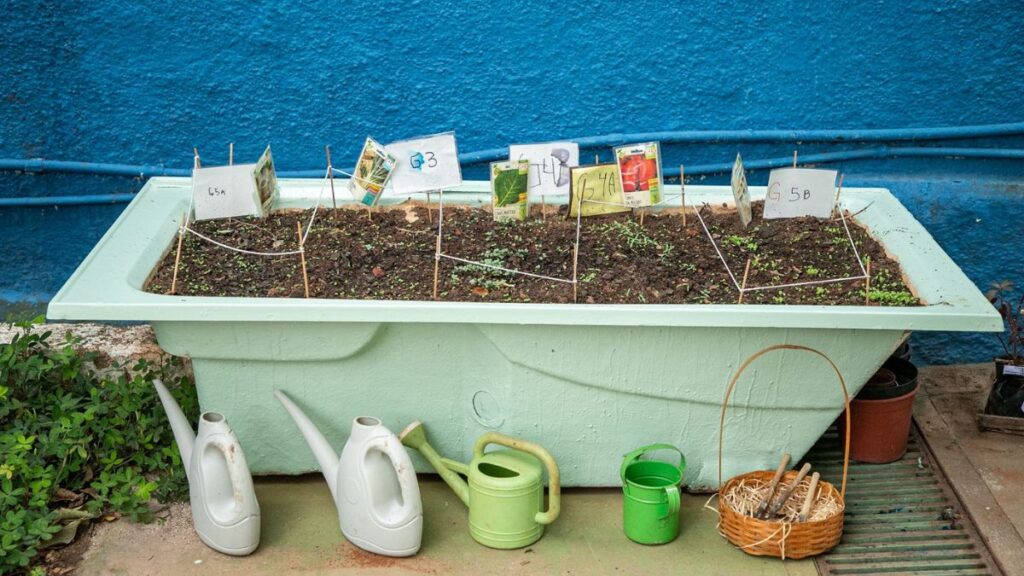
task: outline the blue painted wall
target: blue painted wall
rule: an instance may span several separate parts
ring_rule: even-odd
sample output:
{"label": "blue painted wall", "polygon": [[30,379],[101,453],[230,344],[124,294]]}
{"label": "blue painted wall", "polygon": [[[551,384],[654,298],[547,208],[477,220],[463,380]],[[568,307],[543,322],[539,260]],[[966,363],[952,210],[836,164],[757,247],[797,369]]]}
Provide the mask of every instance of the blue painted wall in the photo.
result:
{"label": "blue painted wall", "polygon": [[[31,2],[7,2],[7,17],[0,25],[0,158],[33,157],[189,166],[194,145],[209,164],[225,161],[228,141],[236,142],[236,158],[253,160],[269,141],[283,169],[321,167],[323,144],[332,144],[338,164],[353,160],[366,133],[384,141],[454,128],[463,152],[531,141],[629,131],[743,128],[896,128],[998,123],[1023,120],[1024,13],[1016,2],[890,1],[818,5],[772,0],[757,5],[717,0],[680,3],[596,1],[585,4],[534,2],[500,4],[410,1],[399,3],[215,3]],[[1024,171],[1017,161],[900,161],[853,162],[842,166],[850,183],[891,186],[979,285],[1010,277],[1024,285],[1021,236],[1011,225],[1023,220],[1020,184]],[[56,290],[122,207],[102,207],[0,209],[4,259],[0,267],[0,300],[44,299]],[[0,196],[125,192],[141,185],[129,179],[0,174]],[[666,162],[695,164],[728,161],[738,149],[748,158],[788,155],[794,145],[669,146]],[[995,353],[991,336],[949,339],[941,336],[925,339],[920,347],[929,362],[980,360]],[[955,145],[1024,147],[1020,138],[951,143]],[[802,153],[857,147],[797,144]]]}

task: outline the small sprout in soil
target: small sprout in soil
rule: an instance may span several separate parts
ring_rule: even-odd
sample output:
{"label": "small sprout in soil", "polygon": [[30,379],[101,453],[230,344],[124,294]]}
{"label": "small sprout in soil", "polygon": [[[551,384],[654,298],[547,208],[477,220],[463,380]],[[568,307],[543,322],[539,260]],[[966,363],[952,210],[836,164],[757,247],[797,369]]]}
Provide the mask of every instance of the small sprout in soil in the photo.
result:
{"label": "small sprout in soil", "polygon": [[813,266],[809,266],[805,267],[804,272],[807,275],[813,277],[821,275],[821,270]]}
{"label": "small sprout in soil", "polygon": [[749,251],[757,251],[759,246],[757,242],[752,238],[748,236],[729,235],[724,239],[729,243]]}
{"label": "small sprout in soil", "polygon": [[[869,300],[875,302],[888,306],[910,306],[918,303],[918,299],[911,294],[905,291],[896,291],[878,290],[872,289],[869,294]],[[863,289],[859,292],[863,295]]]}

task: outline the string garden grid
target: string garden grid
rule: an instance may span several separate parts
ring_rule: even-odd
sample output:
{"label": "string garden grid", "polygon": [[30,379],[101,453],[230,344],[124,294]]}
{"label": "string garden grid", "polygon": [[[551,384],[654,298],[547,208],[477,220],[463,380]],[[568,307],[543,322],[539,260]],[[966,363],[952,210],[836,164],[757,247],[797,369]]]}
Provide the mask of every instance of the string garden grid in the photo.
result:
{"label": "string garden grid", "polygon": [[[417,192],[403,195],[388,195],[392,198],[410,198],[416,195],[436,193],[438,198],[437,208],[438,214],[436,230],[434,280],[432,297],[438,299],[440,261],[446,260],[506,274],[533,278],[571,286],[573,291],[573,301],[577,302],[579,285],[578,268],[580,244],[583,228],[582,205],[593,204],[630,208],[627,204],[586,198],[581,194],[569,200],[577,203],[572,251],[572,273],[570,277],[552,276],[467,258],[444,251],[445,219],[445,195],[443,190]],[[179,230],[179,245],[185,233],[225,250],[257,257],[282,257],[299,256],[302,260],[304,282],[308,298],[309,290],[305,267],[305,246],[324,202],[324,196],[330,184],[333,206],[338,207],[332,178],[337,174],[354,180],[369,182],[329,164],[322,178],[311,215],[305,226],[299,224],[297,232],[297,249],[276,251],[256,251],[233,246],[209,237],[192,227],[193,194]],[[837,206],[837,219],[842,224],[846,240],[861,274],[842,277],[754,286],[746,286],[746,274],[749,270],[749,262],[741,280],[731,266],[708,226],[700,208],[694,210],[703,231],[739,296],[738,302],[742,302],[745,294],[753,292],[848,282],[870,281],[870,261],[866,267],[850,231],[845,209],[840,202]],[[679,201],[684,215],[689,207],[686,202],[685,187],[677,194],[668,194],[648,208],[659,208]],[[347,189],[349,204],[358,204],[358,200],[352,191]],[[173,294],[177,276],[177,261],[171,290]]]}

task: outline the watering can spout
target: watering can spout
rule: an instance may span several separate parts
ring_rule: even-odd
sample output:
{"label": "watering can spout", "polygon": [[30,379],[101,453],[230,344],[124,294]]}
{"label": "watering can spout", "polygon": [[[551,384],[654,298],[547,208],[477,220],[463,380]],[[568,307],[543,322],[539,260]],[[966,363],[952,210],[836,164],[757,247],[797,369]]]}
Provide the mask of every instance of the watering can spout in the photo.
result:
{"label": "watering can spout", "polygon": [[309,419],[299,407],[293,402],[280,390],[275,390],[274,394],[290,415],[300,430],[304,438],[312,451],[327,482],[332,495],[337,501],[337,488],[339,457],[331,445],[315,425]]}
{"label": "watering can spout", "polygon": [[464,464],[441,457],[428,442],[423,424],[419,421],[413,421],[400,433],[399,437],[403,445],[417,450],[422,454],[465,505],[469,506],[469,488],[467,482],[458,475],[468,473],[468,467]]}
{"label": "watering can spout", "polygon": [[186,472],[191,473],[189,464],[195,441],[195,433],[180,407],[171,394],[160,379],[155,379],[154,384],[171,426],[174,437],[179,449],[182,461],[185,465]]}

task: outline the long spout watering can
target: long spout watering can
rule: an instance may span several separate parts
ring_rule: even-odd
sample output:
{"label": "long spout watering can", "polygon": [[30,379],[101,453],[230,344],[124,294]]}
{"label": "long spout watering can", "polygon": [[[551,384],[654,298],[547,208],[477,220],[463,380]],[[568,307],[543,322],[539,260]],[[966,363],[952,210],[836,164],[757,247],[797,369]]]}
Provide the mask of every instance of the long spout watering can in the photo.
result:
{"label": "long spout watering can", "polygon": [[417,477],[408,454],[397,437],[376,418],[363,416],[354,419],[349,437],[339,457],[328,441],[309,419],[283,392],[275,390],[275,395],[292,417],[316,457],[336,505],[342,533],[353,545],[377,554],[400,557],[413,555],[419,550],[422,536],[422,507]]}
{"label": "long spout watering can", "polygon": [[[478,542],[491,548],[506,549],[520,548],[536,542],[543,534],[544,526],[555,521],[560,513],[560,493],[559,472],[556,462],[544,448],[536,444],[495,432],[484,433],[475,443],[473,459],[468,465],[441,457],[428,443],[423,424],[417,421],[410,424],[400,435],[402,443],[419,451],[469,508],[469,524],[471,536]],[[547,469],[549,480],[549,508],[544,512],[543,469]],[[511,448],[485,453],[484,449],[491,443]],[[468,482],[459,475],[468,477]]]}
{"label": "long spout watering can", "polygon": [[189,494],[194,527],[201,540],[210,547],[225,554],[240,556],[250,554],[258,547],[260,536],[260,512],[250,472],[240,445],[221,413],[207,411],[201,414],[197,433],[193,433],[192,427],[169,391],[159,379],[153,381],[171,426],[189,482]]}

